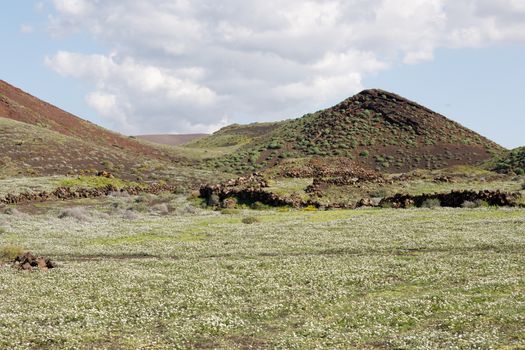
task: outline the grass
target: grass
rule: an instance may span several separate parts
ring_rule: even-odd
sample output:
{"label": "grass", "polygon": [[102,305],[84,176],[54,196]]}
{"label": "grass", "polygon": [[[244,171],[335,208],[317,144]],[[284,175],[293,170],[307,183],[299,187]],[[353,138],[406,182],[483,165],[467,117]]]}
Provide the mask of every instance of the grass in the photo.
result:
{"label": "grass", "polygon": [[[145,212],[133,222],[111,213],[114,198],[101,201],[78,201],[71,205],[84,206],[92,220],[81,222],[57,219],[58,209],[49,203],[42,214],[19,217],[0,215],[0,220],[10,235],[0,235],[0,245],[22,246],[57,261],[60,268],[44,273],[21,273],[8,268],[0,268],[0,349],[83,349],[104,348],[127,349],[236,349],[257,348],[294,349],[463,349],[518,348],[525,343],[525,281],[525,209],[445,209],[322,211],[237,210],[225,214],[199,209],[191,215],[171,214],[162,217]],[[255,215],[262,224],[244,225],[241,219]],[[175,207],[186,203],[181,198],[170,201]],[[37,286],[37,292],[24,293],[28,285]],[[117,200],[133,202],[135,198]]]}
{"label": "grass", "polygon": [[5,261],[12,261],[18,256],[24,253],[24,251],[21,247],[13,245],[6,245],[0,247],[0,262]]}
{"label": "grass", "polygon": [[135,182],[126,181],[118,178],[108,178],[100,176],[80,176],[73,178],[67,178],[60,180],[57,184],[62,187],[81,188],[102,188],[111,185],[119,189],[126,187],[132,187],[139,186],[139,184]]}

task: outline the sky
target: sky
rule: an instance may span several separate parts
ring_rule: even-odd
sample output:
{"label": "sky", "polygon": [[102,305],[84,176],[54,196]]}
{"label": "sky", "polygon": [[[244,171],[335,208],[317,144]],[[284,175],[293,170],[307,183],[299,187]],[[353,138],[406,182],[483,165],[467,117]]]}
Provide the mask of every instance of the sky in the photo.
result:
{"label": "sky", "polygon": [[21,0],[5,2],[0,13],[0,78],[34,95],[81,117],[113,130],[128,134],[212,132],[227,124],[272,121],[293,118],[334,105],[364,89],[379,88],[394,92],[426,106],[510,148],[524,145],[525,115],[523,107],[525,100],[525,0],[161,0]]}

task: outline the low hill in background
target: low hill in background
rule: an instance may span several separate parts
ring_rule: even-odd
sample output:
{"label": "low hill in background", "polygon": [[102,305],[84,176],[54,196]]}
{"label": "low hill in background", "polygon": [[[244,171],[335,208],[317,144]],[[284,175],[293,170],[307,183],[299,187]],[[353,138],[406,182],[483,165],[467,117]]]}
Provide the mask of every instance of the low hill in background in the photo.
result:
{"label": "low hill in background", "polygon": [[159,144],[175,146],[179,146],[185,144],[189,142],[203,137],[208,136],[208,134],[158,134],[154,135],[140,135],[134,136],[138,139],[143,140]]}
{"label": "low hill in background", "polygon": [[269,168],[284,159],[317,156],[334,156],[350,158],[363,165],[384,172],[402,172],[417,169],[439,169],[456,165],[475,165],[501,154],[505,151],[501,146],[447,118],[403,97],[381,90],[366,90],[348,99],[333,107],[292,120],[275,123],[258,123],[247,125],[233,125],[222,129],[212,135],[189,143],[186,147],[206,148],[235,147],[235,151],[228,155],[211,161],[212,166],[228,171],[247,172]]}

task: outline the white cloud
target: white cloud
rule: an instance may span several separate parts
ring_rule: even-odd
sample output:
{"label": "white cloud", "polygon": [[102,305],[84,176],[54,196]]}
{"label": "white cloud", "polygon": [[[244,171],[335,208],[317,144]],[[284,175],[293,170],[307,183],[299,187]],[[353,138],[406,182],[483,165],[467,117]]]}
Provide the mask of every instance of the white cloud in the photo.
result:
{"label": "white cloud", "polygon": [[525,43],[525,6],[522,0],[225,0],[219,2],[210,0],[52,0],[56,11],[51,17],[50,28],[58,33],[86,32],[109,47],[110,53],[89,55],[70,52],[58,52],[45,62],[59,74],[89,81],[94,91],[85,99],[98,113],[112,120],[118,130],[128,132],[198,131],[220,126],[224,121],[277,119],[296,116],[338,102],[363,88],[362,77],[383,70],[396,63],[413,64],[432,59],[435,49],[441,47],[475,47],[501,43]]}
{"label": "white cloud", "polygon": [[20,32],[26,34],[28,34],[33,33],[34,29],[31,25],[26,24],[22,24],[20,27]]}

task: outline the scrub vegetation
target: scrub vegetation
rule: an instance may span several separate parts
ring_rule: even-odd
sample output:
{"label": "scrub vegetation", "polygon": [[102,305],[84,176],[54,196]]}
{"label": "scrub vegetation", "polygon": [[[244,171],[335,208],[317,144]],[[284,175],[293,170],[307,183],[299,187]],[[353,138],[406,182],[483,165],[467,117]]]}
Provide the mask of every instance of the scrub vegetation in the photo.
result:
{"label": "scrub vegetation", "polygon": [[[313,210],[248,210],[212,211],[196,207],[182,197],[167,194],[159,196],[148,195],[40,204],[37,211],[30,205],[17,208],[21,215],[0,214],[0,244],[3,252],[20,251],[20,247],[51,258],[58,263],[58,268],[45,272],[19,272],[7,266],[0,268],[0,349],[229,349],[269,348],[282,349],[518,349],[525,341],[525,213],[522,209],[447,209],[443,208],[398,210],[382,209],[320,211]],[[168,212],[159,212],[152,207],[163,203]],[[78,208],[68,211],[79,215],[62,215],[68,207]]]}

